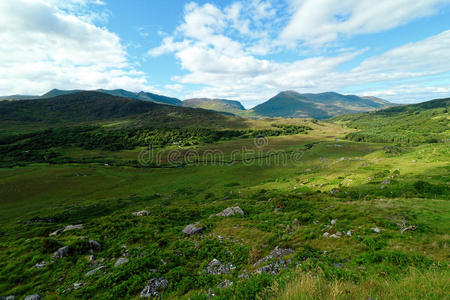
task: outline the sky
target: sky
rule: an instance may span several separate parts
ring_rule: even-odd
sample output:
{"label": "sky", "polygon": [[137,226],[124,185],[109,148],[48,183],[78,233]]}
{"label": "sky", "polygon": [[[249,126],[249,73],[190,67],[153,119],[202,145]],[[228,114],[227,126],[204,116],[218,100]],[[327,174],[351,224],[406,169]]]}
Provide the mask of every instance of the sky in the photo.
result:
{"label": "sky", "polygon": [[146,91],[184,99],[199,97],[221,98],[239,100],[248,108],[263,102],[284,90],[313,93],[331,91],[347,94],[376,96],[397,103],[412,103],[450,96],[450,0],[210,0],[189,1],[173,0],[0,0],[0,95],[23,94],[40,95],[52,89],[114,89],[119,88],[135,91]]}

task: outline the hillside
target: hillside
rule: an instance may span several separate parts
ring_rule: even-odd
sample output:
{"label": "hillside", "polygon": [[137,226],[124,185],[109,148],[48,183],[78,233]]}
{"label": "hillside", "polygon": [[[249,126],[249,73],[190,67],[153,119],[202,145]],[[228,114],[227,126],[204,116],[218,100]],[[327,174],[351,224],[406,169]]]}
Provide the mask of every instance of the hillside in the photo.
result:
{"label": "hillside", "polygon": [[8,101],[0,102],[0,118],[3,122],[7,121],[22,122],[73,123],[99,121],[126,118],[126,123],[134,124],[132,126],[157,126],[161,127],[168,126],[207,126],[220,125],[225,126],[227,122],[234,123],[241,123],[240,119],[207,110],[179,107],[134,99],[120,97],[98,92],[90,91],[85,91],[49,98],[20,101]]}
{"label": "hillside", "polygon": [[198,98],[184,100],[182,105],[186,107],[201,108],[206,109],[223,112],[235,113],[239,113],[245,111],[245,109],[239,101],[222,99]]}
{"label": "hillside", "polygon": [[393,104],[378,98],[374,99],[370,97],[360,97],[353,95],[342,95],[334,92],[330,92],[317,94],[301,94],[294,91],[285,91],[278,94],[267,101],[254,107],[252,110],[255,114],[263,116],[272,117],[301,118],[310,117],[318,119],[323,119],[342,114],[376,110],[382,108],[392,105]]}
{"label": "hillside", "polygon": [[[181,106],[182,101],[176,98],[140,91],[142,92],[137,93],[121,89],[109,90],[103,89],[99,89],[94,92],[99,92],[110,95],[147,101],[178,106]],[[43,96],[20,95],[4,96],[0,97],[0,101],[3,100],[25,100],[43,98],[49,98],[81,92],[85,90],[65,90],[53,89],[48,92],[42,95]]]}
{"label": "hillside", "polygon": [[362,113],[337,117],[333,120],[344,122],[347,126],[361,130],[357,132],[349,134],[347,138],[357,141],[384,142],[405,142],[409,143],[426,142],[437,142],[437,141],[450,138],[449,116],[448,109],[450,106],[450,97],[443,99],[438,99],[416,104],[393,107],[373,112]]}

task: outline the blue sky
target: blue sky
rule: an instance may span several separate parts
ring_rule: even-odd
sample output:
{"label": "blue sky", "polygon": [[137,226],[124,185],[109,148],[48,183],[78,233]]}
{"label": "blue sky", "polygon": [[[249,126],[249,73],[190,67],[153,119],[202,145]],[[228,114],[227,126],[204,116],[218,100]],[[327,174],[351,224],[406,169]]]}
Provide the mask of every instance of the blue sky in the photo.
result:
{"label": "blue sky", "polygon": [[450,96],[450,0],[240,0],[234,1],[124,0],[1,0],[0,5],[0,76],[0,94],[41,94],[52,88],[71,89],[122,88],[135,91],[145,90],[185,99],[195,97],[212,97],[241,100],[246,107],[251,107],[266,100],[283,90],[295,90],[299,92],[316,92],[335,91],[347,94],[372,95],[400,103],[410,103]]}

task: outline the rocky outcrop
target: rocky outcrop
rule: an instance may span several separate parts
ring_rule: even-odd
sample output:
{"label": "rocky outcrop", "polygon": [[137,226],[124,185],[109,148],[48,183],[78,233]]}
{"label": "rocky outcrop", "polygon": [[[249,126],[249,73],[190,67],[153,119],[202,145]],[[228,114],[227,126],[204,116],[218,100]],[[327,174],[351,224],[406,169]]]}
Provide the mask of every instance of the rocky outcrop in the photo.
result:
{"label": "rocky outcrop", "polygon": [[218,260],[217,259],[213,259],[208,265],[205,269],[206,274],[219,275],[224,274],[228,274],[232,271],[231,270],[235,268],[231,263],[222,263]]}
{"label": "rocky outcrop", "polygon": [[277,246],[269,255],[257,261],[254,265],[254,267],[255,267],[264,263],[268,261],[273,259],[278,258],[292,254],[295,252],[293,249],[287,248],[286,249],[280,248]]}
{"label": "rocky outcrop", "polygon": [[244,215],[244,213],[242,209],[238,206],[234,206],[236,207],[229,207],[224,210],[221,212],[216,214],[216,216],[221,217],[227,217],[237,215]]}
{"label": "rocky outcrop", "polygon": [[55,252],[54,253],[52,257],[56,259],[59,259],[64,257],[69,256],[70,252],[70,248],[69,246],[65,246],[60,248]]}
{"label": "rocky outcrop", "polygon": [[141,210],[143,211],[133,212],[132,215],[140,217],[145,216],[149,216],[150,214],[150,212],[146,210]]}
{"label": "rocky outcrop", "polygon": [[200,223],[198,222],[194,224],[190,224],[185,227],[182,232],[185,234],[189,235],[193,235],[199,233],[201,233],[204,229],[204,227],[200,226]]}
{"label": "rocky outcrop", "polygon": [[140,297],[143,298],[150,298],[159,296],[159,293],[164,290],[167,289],[168,285],[168,281],[166,279],[162,278],[152,278],[147,284],[141,292]]}
{"label": "rocky outcrop", "polygon": [[129,259],[122,257],[118,259],[114,265],[114,267],[118,267],[125,263],[126,263],[130,260]]}

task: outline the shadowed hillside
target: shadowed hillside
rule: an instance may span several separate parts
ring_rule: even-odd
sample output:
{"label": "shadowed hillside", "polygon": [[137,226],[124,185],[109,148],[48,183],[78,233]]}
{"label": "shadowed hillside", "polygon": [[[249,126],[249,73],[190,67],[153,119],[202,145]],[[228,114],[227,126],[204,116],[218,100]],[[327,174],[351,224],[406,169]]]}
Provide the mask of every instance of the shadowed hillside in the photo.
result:
{"label": "shadowed hillside", "polygon": [[190,99],[184,100],[182,105],[186,107],[200,108],[212,110],[217,111],[233,113],[240,113],[246,110],[239,101],[222,99],[197,98]]}

